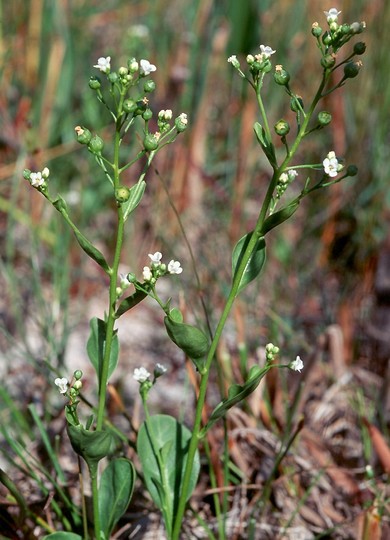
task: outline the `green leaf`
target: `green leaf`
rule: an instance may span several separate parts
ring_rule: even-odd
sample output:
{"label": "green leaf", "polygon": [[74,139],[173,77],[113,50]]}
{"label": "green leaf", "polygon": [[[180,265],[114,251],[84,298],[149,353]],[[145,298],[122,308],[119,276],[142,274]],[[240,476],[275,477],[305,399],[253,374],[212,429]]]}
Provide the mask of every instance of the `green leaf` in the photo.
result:
{"label": "green leaf", "polygon": [[147,293],[140,290],[136,290],[136,292],[129,296],[124,299],[119,305],[115,313],[115,317],[118,318],[129,310],[136,306],[139,303],[147,297]]}
{"label": "green leaf", "polygon": [[[262,269],[266,259],[265,246],[265,241],[262,236],[257,242],[249,260],[242,275],[238,289],[237,294],[241,291],[252,281],[258,276]],[[252,231],[242,237],[237,243],[233,250],[232,261],[232,266],[233,280],[234,278],[239,267],[244,254],[253,233]]]}
{"label": "green leaf", "polygon": [[294,201],[282,209],[269,216],[265,221],[262,230],[262,232],[264,235],[272,229],[279,225],[288,219],[294,214],[297,209],[299,205],[299,201]]}
{"label": "green leaf", "polygon": [[[97,373],[99,382],[100,383],[106,339],[106,323],[102,320],[96,317],[91,319],[90,324],[91,332],[87,344],[87,351],[89,358]],[[117,366],[119,354],[119,341],[116,333],[113,337],[111,347],[109,362],[108,379],[112,374]]]}
{"label": "green leaf", "polygon": [[254,129],[256,137],[271,165],[276,166],[276,159],[275,150],[274,146],[270,140],[268,140],[266,133],[264,129],[257,121],[254,125]]}
{"label": "green leaf", "polygon": [[80,424],[76,426],[68,424],[67,427],[68,435],[73,449],[76,453],[84,458],[89,467],[98,463],[98,461],[111,454],[115,445],[115,441],[113,436],[110,431],[88,431]]}
{"label": "green leaf", "polygon": [[[139,431],[137,441],[137,452],[140,459],[147,489],[158,508],[163,511],[165,520],[168,520],[167,529],[171,530],[180,497],[185,467],[187,460],[189,443],[191,438],[191,432],[174,418],[167,415],[153,415],[147,425],[144,421]],[[189,488],[186,498],[188,500],[196,485],[200,467],[199,454],[197,450],[194,461]],[[162,464],[161,471],[154,452],[153,443],[155,447],[155,451],[159,453]]]}
{"label": "green leaf", "polygon": [[206,433],[214,423],[225,415],[228,410],[243,400],[253,392],[257,387],[262,379],[272,366],[267,366],[264,368],[254,365],[250,370],[247,381],[243,385],[235,384],[231,385],[228,390],[228,397],[222,401],[216,406],[202,432],[202,436]]}
{"label": "green leaf", "polygon": [[120,518],[125,512],[130,502],[133,492],[135,480],[135,470],[133,464],[127,458],[119,458],[110,462],[102,474],[99,486],[99,511],[101,527],[107,538],[109,538],[114,527]]}
{"label": "green leaf", "polygon": [[130,195],[128,200],[124,203],[122,205],[124,219],[125,222],[128,217],[135,209],[139,204],[144,194],[146,186],[146,182],[142,180],[130,188]]}
{"label": "green leaf", "polygon": [[43,537],[42,540],[83,540],[81,536],[77,534],[68,532],[56,532],[50,534]]}
{"label": "green leaf", "polygon": [[180,322],[180,311],[174,308],[171,313],[164,318],[164,323],[169,337],[177,346],[183,350],[188,357],[192,359],[199,370],[202,368],[203,362],[199,362],[207,355],[209,348],[209,341],[206,335],[201,330],[196,327]]}

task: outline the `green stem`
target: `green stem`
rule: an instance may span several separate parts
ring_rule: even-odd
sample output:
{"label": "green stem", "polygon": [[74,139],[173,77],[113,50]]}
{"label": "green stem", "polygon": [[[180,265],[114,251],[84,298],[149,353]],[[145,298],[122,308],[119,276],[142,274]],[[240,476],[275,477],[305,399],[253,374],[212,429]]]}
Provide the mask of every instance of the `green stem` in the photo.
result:
{"label": "green stem", "polygon": [[[230,292],[216,329],[209,351],[201,377],[192,435],[189,447],[186,467],[183,479],[182,489],[173,529],[172,540],[178,540],[185,508],[193,464],[200,437],[202,417],[211,365],[227,319],[229,315],[236,297],[242,277],[259,240],[262,236],[262,229],[269,210],[275,188],[280,176],[295,154],[305,134],[308,125],[317,104],[321,98],[321,94],[327,82],[330,73],[325,71],[315,96],[301,126],[294,142],[280,167],[274,169],[274,173],[267,190],[259,215],[257,222],[242,258],[241,262],[236,271]],[[264,122],[266,117],[257,87],[256,93]],[[267,133],[268,122],[264,127]]]}
{"label": "green stem", "polygon": [[94,463],[89,465],[89,469],[91,481],[92,493],[93,510],[94,528],[95,539],[100,540],[101,536],[101,531],[99,511],[98,486],[97,478],[98,476],[98,464]]}

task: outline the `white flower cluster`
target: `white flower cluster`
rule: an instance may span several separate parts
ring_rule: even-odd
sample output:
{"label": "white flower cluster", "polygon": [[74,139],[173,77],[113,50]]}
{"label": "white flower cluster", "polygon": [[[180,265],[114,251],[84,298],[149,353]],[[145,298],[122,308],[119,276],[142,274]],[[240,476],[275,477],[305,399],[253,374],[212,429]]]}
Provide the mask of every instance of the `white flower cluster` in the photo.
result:
{"label": "white flower cluster", "polygon": [[[133,378],[138,382],[141,384],[149,380],[150,380],[151,375],[149,371],[144,367],[139,367],[141,368],[135,368],[133,374]],[[156,379],[162,375],[167,372],[167,368],[163,365],[159,363],[157,363],[154,370],[154,375],[155,379]]]}
{"label": "white flower cluster", "polygon": [[[133,72],[137,71],[139,69],[141,76],[147,76],[151,73],[156,71],[156,66],[145,59],[141,59],[139,63],[134,59],[132,59],[129,66],[130,71]],[[102,73],[109,74],[111,69],[111,57],[110,56],[106,57],[102,57],[98,58],[97,64],[93,66],[101,71]]]}
{"label": "white flower cluster", "polygon": [[343,169],[343,165],[339,162],[334,151],[330,151],[327,155],[327,156],[323,161],[324,172],[330,177],[336,177],[339,172]]}
{"label": "white flower cluster", "polygon": [[42,171],[43,172],[31,172],[29,177],[29,181],[32,187],[39,188],[43,186],[46,182],[46,181],[49,176],[49,170],[46,166]]}
{"label": "white flower cluster", "polygon": [[179,261],[172,260],[166,265],[162,263],[162,252],[156,252],[148,255],[151,260],[151,267],[147,266],[143,267],[143,278],[145,282],[152,282],[157,279],[157,278],[167,274],[181,274],[183,270]]}

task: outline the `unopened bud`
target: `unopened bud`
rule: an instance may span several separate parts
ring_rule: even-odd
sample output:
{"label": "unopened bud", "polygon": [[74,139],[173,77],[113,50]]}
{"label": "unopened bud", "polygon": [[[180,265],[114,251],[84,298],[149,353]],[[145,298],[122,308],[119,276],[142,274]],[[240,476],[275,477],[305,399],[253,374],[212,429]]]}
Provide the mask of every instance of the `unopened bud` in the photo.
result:
{"label": "unopened bud", "polygon": [[114,84],[117,82],[119,77],[117,73],[115,72],[113,72],[108,74],[108,78],[111,83]]}
{"label": "unopened bud", "polygon": [[132,113],[137,109],[137,105],[135,101],[131,99],[125,99],[123,103],[123,109],[125,112],[126,113]]}
{"label": "unopened bud", "polygon": [[322,39],[322,41],[324,45],[330,45],[332,41],[332,38],[329,32],[327,31],[323,34]]}
{"label": "unopened bud", "polygon": [[288,122],[283,119],[281,119],[275,124],[274,129],[277,135],[282,136],[284,136],[288,134],[290,130],[290,126],[289,126]]}
{"label": "unopened bud", "polygon": [[130,196],[130,189],[125,186],[119,186],[115,191],[115,198],[118,203],[122,203],[127,202]]}
{"label": "unopened bud", "polygon": [[78,391],[82,388],[83,384],[81,380],[76,380],[73,384],[73,388]]}
{"label": "unopened bud", "polygon": [[313,23],[311,31],[312,35],[317,38],[321,36],[322,32],[322,28],[319,26],[317,22]]}
{"label": "unopened bud", "polygon": [[94,90],[96,90],[100,88],[101,87],[101,83],[99,78],[97,77],[91,76],[89,82],[89,87]]}
{"label": "unopened bud", "polygon": [[276,83],[283,86],[287,86],[289,82],[290,78],[290,74],[284,69],[280,66],[276,66],[275,72],[274,75],[274,79]]}
{"label": "unopened bud", "polygon": [[80,370],[76,370],[75,372],[74,370],[74,377],[76,380],[80,380],[82,378],[83,374],[84,373]]}
{"label": "unopened bud", "polygon": [[119,68],[118,73],[121,78],[125,78],[128,74],[128,68],[127,68],[123,66]]}
{"label": "unopened bud", "polygon": [[327,54],[329,55],[325,55],[321,60],[321,64],[323,68],[328,69],[334,66],[335,65],[336,59],[334,55],[332,54]]}
{"label": "unopened bud", "polygon": [[91,140],[92,136],[91,132],[87,129],[80,126],[76,126],[75,128],[75,132],[77,137],[77,141],[81,144],[89,144]]}
{"label": "unopened bud", "polygon": [[344,74],[345,78],[353,78],[357,76],[359,72],[362,65],[361,62],[349,62],[345,65],[344,70]]}
{"label": "unopened bud", "polygon": [[144,85],[144,89],[145,93],[150,93],[154,91],[156,87],[156,85],[154,81],[152,80],[147,80]]}
{"label": "unopened bud", "polygon": [[318,121],[321,126],[325,126],[329,124],[330,123],[332,119],[332,115],[329,112],[325,111],[321,111],[318,115]]}
{"label": "unopened bud", "polygon": [[359,42],[355,44],[353,50],[354,54],[359,55],[363,55],[366,50],[366,44],[363,42]]}
{"label": "unopened bud", "polygon": [[299,96],[293,96],[290,101],[290,107],[292,111],[297,112],[303,109],[303,101],[301,97]]}
{"label": "unopened bud", "polygon": [[158,145],[158,138],[156,138],[156,136],[152,134],[147,134],[144,139],[143,143],[145,150],[149,151],[153,151],[157,149]]}
{"label": "unopened bud", "polygon": [[96,154],[100,154],[103,149],[104,145],[104,143],[102,139],[98,135],[94,135],[90,141],[88,145],[89,150],[93,153]]}

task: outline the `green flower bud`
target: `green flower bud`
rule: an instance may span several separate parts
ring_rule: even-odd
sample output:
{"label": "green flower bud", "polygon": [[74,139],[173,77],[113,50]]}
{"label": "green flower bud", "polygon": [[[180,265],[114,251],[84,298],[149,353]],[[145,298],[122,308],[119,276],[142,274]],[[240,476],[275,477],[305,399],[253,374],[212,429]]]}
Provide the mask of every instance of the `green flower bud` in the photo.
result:
{"label": "green flower bud", "polygon": [[29,180],[30,180],[31,171],[28,169],[24,169],[23,174],[24,179]]}
{"label": "green flower bud", "polygon": [[334,55],[330,54],[328,54],[321,59],[321,64],[323,68],[328,69],[334,66],[336,61],[336,59]]}
{"label": "green flower bud", "polygon": [[351,28],[349,24],[342,24],[340,28],[340,32],[344,35],[348,35],[351,31]]}
{"label": "green flower bud", "polygon": [[135,101],[131,99],[125,99],[123,103],[123,109],[125,112],[126,113],[135,113],[133,112],[137,109],[137,105]]}
{"label": "green flower bud", "polygon": [[149,134],[146,135],[143,142],[145,150],[149,151],[153,151],[157,149],[158,145],[158,140],[155,135],[149,133]]}
{"label": "green flower bud", "polygon": [[76,370],[75,372],[74,370],[74,377],[76,380],[80,380],[82,378],[83,374],[84,373],[80,370]]}
{"label": "green flower bud", "polygon": [[136,108],[134,112],[134,115],[142,115],[143,113],[147,108],[147,100],[138,100],[136,103]]}
{"label": "green flower bud", "polygon": [[154,81],[152,80],[147,80],[144,85],[144,89],[145,93],[150,93],[154,91],[156,87],[156,85]]}
{"label": "green flower bud", "polygon": [[358,172],[358,168],[354,165],[350,165],[347,167],[346,174],[348,176],[356,176]]}
{"label": "green flower bud", "polygon": [[366,50],[366,44],[363,42],[359,42],[355,44],[353,50],[354,54],[359,55],[363,55]]}
{"label": "green flower bud", "polygon": [[263,64],[261,70],[262,72],[267,73],[271,71],[272,67],[272,65],[269,59],[267,59]]}
{"label": "green flower bud", "polygon": [[133,273],[128,273],[127,276],[127,280],[131,283],[136,283],[137,281],[136,275]]}
{"label": "green flower bud", "polygon": [[153,115],[152,110],[148,108],[149,109],[145,109],[147,110],[143,112],[142,116],[145,121],[147,121],[151,119]]}
{"label": "green flower bud", "polygon": [[319,23],[313,23],[311,31],[312,35],[317,38],[321,36],[322,32],[322,28],[317,24]]}
{"label": "green flower bud", "polygon": [[91,140],[92,136],[91,132],[87,129],[80,126],[75,126],[75,130],[77,137],[77,141],[81,144],[89,144]]}
{"label": "green flower bud", "polygon": [[329,27],[331,31],[332,32],[336,32],[338,30],[339,26],[337,22],[335,21],[333,21],[329,23]]}
{"label": "green flower bud", "polygon": [[118,73],[121,78],[125,78],[128,74],[128,69],[125,67],[123,66],[119,68]]}
{"label": "green flower bud", "polygon": [[108,74],[108,80],[113,84],[117,82],[119,77],[117,73],[115,72],[113,72]]}
{"label": "green flower bud", "polygon": [[277,67],[274,74],[274,79],[276,83],[283,86],[287,86],[289,82],[290,78],[290,74],[284,69],[281,66],[277,66]]}
{"label": "green flower bud", "polygon": [[100,154],[104,146],[104,142],[103,141],[98,135],[94,135],[90,141],[89,145],[88,143],[88,148],[92,153],[96,154]]}
{"label": "green flower bud", "polygon": [[332,41],[332,37],[328,31],[327,31],[323,34],[322,39],[322,41],[325,46],[330,45]]}
{"label": "green flower bud", "polygon": [[115,198],[118,203],[122,203],[127,202],[130,196],[130,189],[125,186],[119,186],[115,191]]}
{"label": "green flower bud", "polygon": [[[301,107],[303,110],[303,101],[301,97],[299,96],[293,96],[290,101],[290,107],[292,111],[297,112],[301,110]],[[299,106],[300,104],[300,108]]]}
{"label": "green flower bud", "polygon": [[344,74],[345,78],[353,78],[357,76],[360,70],[361,66],[361,62],[348,62],[344,67]]}
{"label": "green flower bud", "polygon": [[175,120],[175,126],[177,130],[179,133],[184,132],[187,128],[188,123],[187,114],[185,113],[181,113]]}
{"label": "green flower bud", "polygon": [[281,119],[275,124],[274,129],[277,135],[284,136],[288,134],[290,130],[290,126],[289,126],[288,122],[283,119]]}
{"label": "green flower bud", "polygon": [[101,83],[99,78],[94,76],[91,76],[89,82],[89,87],[94,90],[96,90],[100,88],[101,87]]}
{"label": "green flower bud", "polygon": [[329,112],[325,111],[321,111],[318,115],[318,121],[321,126],[325,126],[329,124],[330,123],[332,119],[332,115]]}

